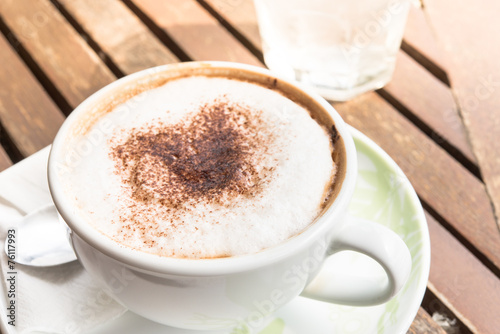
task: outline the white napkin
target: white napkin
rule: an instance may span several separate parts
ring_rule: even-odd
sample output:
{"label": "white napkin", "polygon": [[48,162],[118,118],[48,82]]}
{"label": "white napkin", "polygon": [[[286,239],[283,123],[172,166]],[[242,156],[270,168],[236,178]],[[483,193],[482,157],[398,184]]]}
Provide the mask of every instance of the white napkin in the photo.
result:
{"label": "white napkin", "polygon": [[[84,333],[95,327],[119,316],[126,311],[124,307],[114,301],[92,282],[90,277],[77,261],[72,263],[50,268],[36,268],[15,264],[14,271],[8,265],[8,259],[3,250],[8,228],[14,228],[21,217],[46,205],[51,203],[47,181],[47,160],[49,151],[48,147],[24,160],[0,174],[0,257],[1,271],[0,275],[2,282],[0,292],[0,321],[2,332],[6,333],[29,333],[34,331],[52,333]],[[10,305],[11,300],[15,300],[15,327],[8,323],[12,319],[6,316],[11,312],[6,308]],[[15,272],[15,298],[9,298],[10,283],[6,280],[11,277],[11,271]]]}

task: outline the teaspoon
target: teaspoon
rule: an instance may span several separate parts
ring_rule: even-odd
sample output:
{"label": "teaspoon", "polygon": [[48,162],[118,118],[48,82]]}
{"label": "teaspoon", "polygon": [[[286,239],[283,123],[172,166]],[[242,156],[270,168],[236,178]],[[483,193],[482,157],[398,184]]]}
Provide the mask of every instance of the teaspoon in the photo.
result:
{"label": "teaspoon", "polygon": [[15,254],[14,262],[21,264],[30,266],[45,267],[54,266],[69,262],[76,260],[76,256],[70,244],[65,227],[59,219],[55,206],[52,204],[41,208],[23,217],[21,222],[17,226],[17,230],[15,236],[15,243],[11,243],[10,251],[8,240],[5,243],[5,251],[7,255]]}

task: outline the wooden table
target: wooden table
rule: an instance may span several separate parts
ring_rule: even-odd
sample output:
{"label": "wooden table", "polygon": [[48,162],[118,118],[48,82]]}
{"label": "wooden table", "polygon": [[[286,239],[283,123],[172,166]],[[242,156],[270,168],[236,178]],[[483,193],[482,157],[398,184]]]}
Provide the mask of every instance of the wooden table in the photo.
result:
{"label": "wooden table", "polygon": [[[86,97],[117,78],[152,66],[188,60],[228,60],[263,66],[260,42],[252,0],[105,0],[1,0],[0,9],[0,171],[50,144],[64,119]],[[412,8],[393,80],[383,89],[363,95],[349,102],[333,104],[346,121],[370,137],[393,157],[409,178],[416,190],[426,211],[431,238],[432,264],[427,291],[421,308],[409,332],[414,333],[445,333],[431,315],[438,313],[457,320],[458,333],[500,333],[500,235],[495,218],[491,196],[498,185],[489,182],[494,179],[485,167],[490,161],[471,147],[470,140],[478,131],[469,132],[463,122],[450,80],[458,67],[450,66],[446,55],[441,52],[422,9]],[[440,7],[436,5],[431,16],[439,14]]]}

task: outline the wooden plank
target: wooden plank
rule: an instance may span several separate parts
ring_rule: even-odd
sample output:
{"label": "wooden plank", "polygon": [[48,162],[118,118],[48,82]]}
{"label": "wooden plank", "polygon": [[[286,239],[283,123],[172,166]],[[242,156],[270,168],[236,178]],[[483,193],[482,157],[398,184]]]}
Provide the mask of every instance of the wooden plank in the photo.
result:
{"label": "wooden plank", "polygon": [[46,75],[50,79],[72,107],[76,106],[95,91],[113,81],[115,77],[98,56],[62,16],[58,10],[47,0],[32,1],[28,0],[5,0],[0,2],[0,15],[9,28],[17,37]]}
{"label": "wooden plank", "polygon": [[407,55],[403,52],[399,52],[397,57],[396,68],[392,80],[382,89],[394,97],[421,120],[427,124],[435,133],[443,138],[454,146],[465,156],[471,161],[475,163],[475,157],[470,146],[463,123],[461,119],[451,91],[447,86],[437,79]]}
{"label": "wooden plank", "polygon": [[64,119],[63,115],[21,60],[4,37],[0,34],[0,65],[0,111],[0,120],[5,130],[18,150],[23,156],[27,156],[50,144]]}
{"label": "wooden plank", "polygon": [[500,2],[495,0],[484,0],[479,7],[473,0],[441,0],[426,2],[426,10],[446,56],[450,79],[458,101],[466,127],[469,133],[469,137],[492,202],[496,210],[498,223],[500,229],[500,68],[499,64],[500,54],[500,47],[498,41],[498,33],[500,29],[500,21],[497,16],[500,11]]}
{"label": "wooden plank", "polygon": [[177,57],[159,41],[156,37],[137,17],[123,2],[116,0],[98,1],[76,0],[58,0],[64,7],[78,22],[82,27],[119,68],[123,72],[129,74],[150,67],[171,63],[178,61]]}
{"label": "wooden plank", "polygon": [[426,216],[428,223],[431,241],[431,267],[428,288],[474,333],[495,334],[500,327],[499,307],[500,303],[500,280],[431,216],[427,214]]}
{"label": "wooden plank", "polygon": [[430,316],[423,308],[420,308],[415,319],[412,324],[410,328],[407,332],[407,334],[447,334]]}
{"label": "wooden plank", "polygon": [[249,1],[241,0],[204,0],[204,2],[211,6],[217,13],[233,26],[237,28],[240,32],[243,35],[257,48],[261,49],[261,39],[258,26],[256,23],[256,14],[253,0]]}
{"label": "wooden plank", "polygon": [[[0,146],[0,172],[6,169],[12,165],[12,162],[3,148],[3,147]],[[1,132],[0,135],[0,139],[2,135],[2,133]]]}
{"label": "wooden plank", "polygon": [[251,53],[212,16],[194,0],[171,0],[167,1],[145,0],[134,0],[133,3],[144,12],[176,42],[188,55],[192,60],[212,60],[235,61],[258,66],[262,66],[258,59]]}
{"label": "wooden plank", "polygon": [[500,268],[500,238],[486,191],[484,185],[460,164],[385,101],[375,93],[368,93],[347,103],[339,103],[334,105],[346,122],[352,125],[370,137],[386,151],[398,164],[409,178],[412,184],[421,198],[430,205],[463,236],[498,267]]}
{"label": "wooden plank", "polygon": [[[437,79],[421,66],[401,51],[399,52],[397,64],[393,79],[384,89],[431,128],[440,136],[457,148],[466,158],[473,162],[475,158],[470,147],[465,131],[450,89]],[[203,0],[209,5],[226,21],[234,27],[257,47],[261,50],[261,40],[257,25],[255,10],[252,0],[226,1],[228,0]],[[413,18],[423,15],[420,9],[412,8]],[[412,29],[417,29],[421,25],[413,24]],[[414,32],[411,36],[416,35]]]}
{"label": "wooden plank", "polygon": [[[416,58],[437,75],[446,77],[446,66],[442,52],[439,48],[435,35],[422,8],[416,8],[415,6],[411,6],[409,13],[404,35],[404,40],[403,47],[412,57]],[[442,71],[442,73],[436,73],[436,67],[438,71]],[[421,59],[422,55],[426,59]]]}

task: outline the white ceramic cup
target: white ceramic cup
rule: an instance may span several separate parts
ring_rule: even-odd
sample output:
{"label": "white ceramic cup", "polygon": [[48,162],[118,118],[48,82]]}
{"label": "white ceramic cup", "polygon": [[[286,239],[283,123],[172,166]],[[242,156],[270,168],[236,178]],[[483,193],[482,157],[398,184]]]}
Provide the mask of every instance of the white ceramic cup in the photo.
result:
{"label": "white ceramic cup", "polygon": [[[293,83],[277,78],[264,69],[240,64],[221,62],[192,62],[163,66],[139,72],[121,79],[103,88],[84,101],[65,121],[53,143],[48,164],[49,187],[57,209],[69,228],[71,241],[80,262],[89,273],[111,296],[137,314],[157,322],[176,327],[192,329],[210,329],[235,326],[243,322],[248,326],[257,328],[265,322],[265,318],[277,309],[301,294],[305,296],[330,302],[361,306],[383,303],[398,293],[408,278],[411,268],[411,256],[404,242],[392,231],[378,224],[347,216],[346,212],[355,187],[357,169],[356,150],[348,128],[339,115],[323,98]],[[265,82],[285,91],[287,95],[318,108],[333,121],[345,147],[344,178],[336,197],[314,223],[300,234],[277,246],[247,255],[213,259],[183,259],[162,257],[127,248],[113,241],[96,230],[77,214],[63,188],[64,176],[61,166],[66,166],[69,158],[73,164],[86,157],[68,151],[65,144],[76,128],[99,116],[99,110],[129,98],[137,87],[147,87],[150,82],[161,82],[180,75],[194,74],[223,76],[236,74],[245,80]],[[342,250],[351,250],[365,254],[374,259],[382,266],[388,277],[384,280],[376,280],[368,276],[354,280],[349,275],[349,268],[333,268],[337,276],[334,283],[307,286],[318,273],[325,259]]]}

